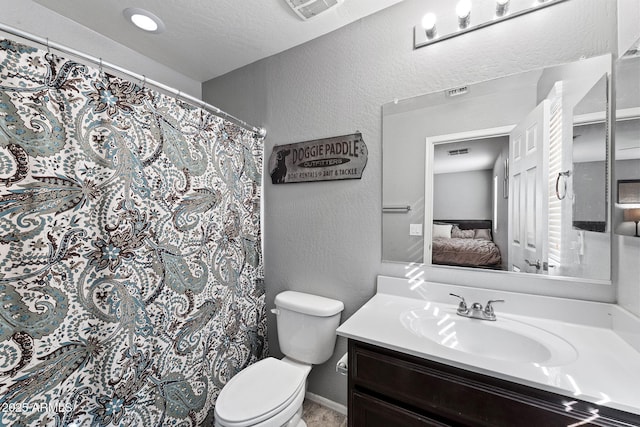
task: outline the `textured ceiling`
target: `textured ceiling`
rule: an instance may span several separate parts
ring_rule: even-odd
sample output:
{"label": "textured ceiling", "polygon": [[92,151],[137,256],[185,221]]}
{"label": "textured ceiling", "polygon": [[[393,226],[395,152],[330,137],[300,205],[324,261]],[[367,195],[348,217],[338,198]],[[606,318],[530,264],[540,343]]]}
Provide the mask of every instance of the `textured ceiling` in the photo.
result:
{"label": "textured ceiling", "polygon": [[[40,4],[126,46],[197,81],[205,81],[313,39],[401,1],[397,0],[345,0],[342,4],[304,22],[292,11],[284,0],[63,0],[34,0]],[[132,26],[122,15],[122,11],[130,6],[148,10],[162,19],[167,27],[163,34],[148,34]]]}

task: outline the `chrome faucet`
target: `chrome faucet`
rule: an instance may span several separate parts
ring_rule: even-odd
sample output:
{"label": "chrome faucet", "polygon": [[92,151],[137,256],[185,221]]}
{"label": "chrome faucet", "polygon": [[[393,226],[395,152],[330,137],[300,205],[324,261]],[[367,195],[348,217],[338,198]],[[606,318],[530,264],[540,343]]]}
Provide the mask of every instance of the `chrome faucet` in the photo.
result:
{"label": "chrome faucet", "polygon": [[505,302],[503,299],[489,300],[486,305],[484,309],[481,304],[476,302],[472,304],[470,308],[468,307],[466,302],[464,298],[456,294],[450,293],[450,295],[459,298],[460,302],[457,309],[457,314],[461,316],[483,320],[495,321],[496,317],[494,309],[492,304],[498,302]]}

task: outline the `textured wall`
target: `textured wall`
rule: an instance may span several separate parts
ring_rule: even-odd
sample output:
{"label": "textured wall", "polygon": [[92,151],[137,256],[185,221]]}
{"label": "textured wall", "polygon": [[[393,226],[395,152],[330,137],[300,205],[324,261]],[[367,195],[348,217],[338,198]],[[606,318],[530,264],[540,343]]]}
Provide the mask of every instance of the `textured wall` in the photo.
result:
{"label": "textured wall", "polygon": [[[406,0],[394,6],[306,44],[258,62],[204,84],[202,97],[231,113],[267,127],[266,156],[277,145],[361,131],[369,150],[369,161],[361,180],[287,185],[265,184],[265,271],[268,305],[272,305],[274,296],[285,288],[311,292],[345,301],[344,320],[374,294],[376,274],[404,276],[404,264],[381,263],[381,190],[382,182],[381,105],[390,101],[455,86],[614,51],[616,47],[615,2],[610,0],[572,0],[531,14],[418,50],[412,50],[413,28],[430,5],[437,10],[443,2]],[[507,288],[514,285],[527,291],[608,300],[616,298],[611,286],[577,286],[554,282],[550,284],[533,277],[505,280],[501,274],[460,273],[455,279],[456,284]],[[334,373],[334,364],[346,349],[346,342],[340,338],[334,357],[324,365],[313,368],[308,390],[346,405],[346,379]],[[431,268],[426,276],[435,281],[451,282],[450,270]],[[272,353],[278,354],[274,319],[270,318],[269,334]]]}

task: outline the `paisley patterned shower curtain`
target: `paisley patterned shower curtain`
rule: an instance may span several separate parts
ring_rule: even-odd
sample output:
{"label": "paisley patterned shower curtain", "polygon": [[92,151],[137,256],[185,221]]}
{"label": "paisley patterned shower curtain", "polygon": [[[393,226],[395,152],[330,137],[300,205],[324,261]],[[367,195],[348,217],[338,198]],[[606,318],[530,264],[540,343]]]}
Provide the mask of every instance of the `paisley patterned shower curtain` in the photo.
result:
{"label": "paisley patterned shower curtain", "polygon": [[238,371],[261,358],[267,352],[260,226],[260,207],[263,148],[261,139],[236,125],[173,98],[52,53],[7,40],[0,40],[0,425],[85,426],[185,426],[212,425],[214,401],[223,385]]}

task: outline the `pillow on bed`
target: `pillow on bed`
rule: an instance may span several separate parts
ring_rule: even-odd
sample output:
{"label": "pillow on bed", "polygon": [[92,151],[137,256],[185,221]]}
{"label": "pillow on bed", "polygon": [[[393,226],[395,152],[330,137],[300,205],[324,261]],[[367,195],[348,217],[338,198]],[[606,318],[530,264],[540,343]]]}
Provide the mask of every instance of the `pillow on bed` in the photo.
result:
{"label": "pillow on bed", "polygon": [[456,224],[452,229],[451,232],[451,237],[454,238],[458,238],[473,239],[475,236],[475,230],[471,229],[465,230],[460,229]]}
{"label": "pillow on bed", "polygon": [[487,240],[491,241],[492,240],[491,235],[491,230],[489,229],[475,229],[475,233],[474,238],[477,239],[483,240]]}
{"label": "pillow on bed", "polygon": [[448,239],[452,237],[451,235],[451,231],[453,226],[450,224],[437,224],[433,224],[432,238],[446,238]]}

